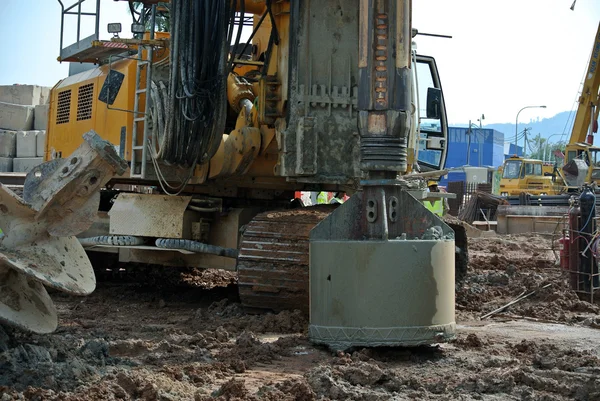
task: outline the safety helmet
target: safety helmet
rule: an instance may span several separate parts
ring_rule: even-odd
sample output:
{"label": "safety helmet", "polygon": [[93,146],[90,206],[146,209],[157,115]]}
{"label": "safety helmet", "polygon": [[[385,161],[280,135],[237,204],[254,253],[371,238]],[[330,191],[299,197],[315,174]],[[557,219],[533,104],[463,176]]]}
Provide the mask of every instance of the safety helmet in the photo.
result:
{"label": "safety helmet", "polygon": [[438,182],[434,180],[430,180],[427,182],[427,186],[429,187],[434,186],[438,186]]}

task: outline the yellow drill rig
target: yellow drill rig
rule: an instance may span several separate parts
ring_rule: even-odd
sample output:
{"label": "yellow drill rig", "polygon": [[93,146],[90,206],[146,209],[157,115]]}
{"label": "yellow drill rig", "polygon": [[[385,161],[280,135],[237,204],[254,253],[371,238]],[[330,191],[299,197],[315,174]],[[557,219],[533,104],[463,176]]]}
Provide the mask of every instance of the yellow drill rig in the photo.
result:
{"label": "yellow drill rig", "polygon": [[[88,253],[95,252],[123,263],[151,263],[155,265],[229,269],[238,271],[240,296],[243,306],[276,310],[298,308],[310,313],[310,340],[338,347],[357,345],[413,345],[447,340],[454,336],[455,232],[417,200],[434,197],[407,179],[409,173],[442,170],[446,157],[447,121],[439,76],[434,59],[412,51],[411,0],[347,0],[325,1],[291,0],[172,0],[168,2],[144,1],[141,10],[132,5],[134,39],[99,40],[97,23],[95,34],[61,50],[59,61],[88,64],[91,68],[60,81],[52,90],[45,160],[61,161],[81,145],[81,133],[95,130],[128,164],[125,175],[114,178],[104,187],[96,224],[78,236]],[[293,207],[294,191],[342,191],[353,196],[340,207]],[[460,230],[455,244],[462,250],[460,269],[466,269],[464,230]],[[167,19],[170,32],[154,32],[158,17]],[[63,6],[63,19],[73,13],[73,7]],[[97,0],[95,18],[99,17],[101,0]],[[243,44],[242,33],[251,35]],[[109,27],[117,35],[118,24]]]}

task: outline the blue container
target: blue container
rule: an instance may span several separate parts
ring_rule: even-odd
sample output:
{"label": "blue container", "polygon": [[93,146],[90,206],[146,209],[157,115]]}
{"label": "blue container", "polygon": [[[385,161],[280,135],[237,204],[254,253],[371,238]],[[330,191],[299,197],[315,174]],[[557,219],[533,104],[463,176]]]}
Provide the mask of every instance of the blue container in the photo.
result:
{"label": "blue container", "polygon": [[446,163],[446,168],[460,167],[465,165],[476,166],[488,166],[497,167],[503,164],[504,158],[504,133],[491,129],[486,129],[472,128],[470,132],[467,127],[449,127],[448,138],[448,155]]}

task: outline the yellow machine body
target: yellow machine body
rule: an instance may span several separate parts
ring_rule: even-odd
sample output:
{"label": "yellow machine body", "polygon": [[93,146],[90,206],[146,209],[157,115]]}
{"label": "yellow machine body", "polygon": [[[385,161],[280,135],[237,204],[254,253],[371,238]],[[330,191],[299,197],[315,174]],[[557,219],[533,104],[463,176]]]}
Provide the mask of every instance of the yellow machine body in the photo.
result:
{"label": "yellow machine body", "polygon": [[542,161],[534,159],[526,159],[514,156],[505,161],[502,167],[502,177],[500,181],[500,195],[507,196],[519,195],[521,193],[528,193],[534,195],[555,195],[564,192],[566,189],[563,178],[558,169],[555,170],[553,165],[544,163]]}

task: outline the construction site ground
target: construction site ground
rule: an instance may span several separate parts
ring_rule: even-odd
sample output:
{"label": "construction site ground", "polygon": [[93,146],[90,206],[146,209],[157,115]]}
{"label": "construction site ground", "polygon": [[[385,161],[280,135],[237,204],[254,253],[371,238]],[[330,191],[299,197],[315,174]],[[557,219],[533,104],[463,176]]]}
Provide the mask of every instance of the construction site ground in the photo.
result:
{"label": "construction site ground", "polygon": [[[55,292],[51,294],[59,310],[60,326],[55,333],[48,335],[30,335],[0,326],[0,400],[318,400],[406,400],[410,399],[485,400],[600,400],[600,323],[599,306],[579,299],[568,287],[568,279],[557,265],[549,237],[534,234],[470,239],[470,266],[467,279],[456,292],[458,339],[451,343],[415,348],[358,349],[343,353],[311,345],[307,338],[307,321],[300,312],[285,312],[277,314],[249,314],[238,304],[235,274],[223,271],[181,271],[170,269],[144,269],[100,275],[97,291],[87,297],[74,297]],[[547,286],[523,301],[488,319],[479,319],[523,293]]]}

